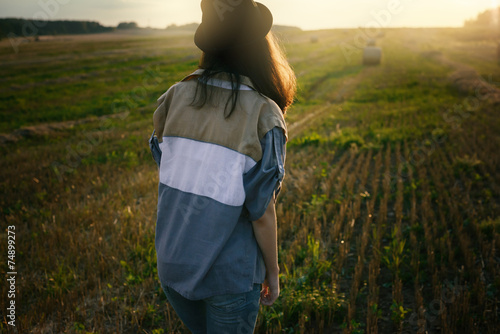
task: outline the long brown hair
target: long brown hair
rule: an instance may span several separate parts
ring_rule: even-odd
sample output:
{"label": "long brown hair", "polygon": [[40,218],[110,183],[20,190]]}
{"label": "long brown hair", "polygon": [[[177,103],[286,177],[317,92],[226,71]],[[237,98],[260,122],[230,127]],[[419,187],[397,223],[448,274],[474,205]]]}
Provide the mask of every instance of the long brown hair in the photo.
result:
{"label": "long brown hair", "polygon": [[229,73],[232,87],[232,93],[226,104],[226,108],[232,103],[231,110],[227,117],[232,113],[236,107],[242,75],[250,78],[256,90],[261,94],[273,100],[281,109],[284,115],[293,102],[296,92],[296,77],[273,33],[269,32],[265,38],[256,43],[235,49],[228,50],[214,54],[202,53],[199,66],[204,71],[199,79],[193,105],[197,107],[201,107],[213,99],[213,92],[207,85],[208,80],[219,73]]}

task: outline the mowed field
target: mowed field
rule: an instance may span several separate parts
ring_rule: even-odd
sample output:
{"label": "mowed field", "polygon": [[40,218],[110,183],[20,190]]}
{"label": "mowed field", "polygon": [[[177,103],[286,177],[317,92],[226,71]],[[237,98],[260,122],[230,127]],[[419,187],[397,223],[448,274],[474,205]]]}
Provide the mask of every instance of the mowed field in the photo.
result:
{"label": "mowed field", "polygon": [[[282,294],[272,308],[261,307],[256,333],[498,333],[500,322],[500,166],[500,68],[497,56],[498,33],[458,29],[389,29],[376,40],[384,52],[381,66],[361,66],[361,50],[356,46],[359,29],[284,33],[280,37],[298,77],[299,90],[296,102],[286,115],[289,129],[285,183],[277,203]],[[167,302],[157,279],[154,239],[157,197],[158,172],[147,145],[157,98],[173,84],[197,68],[199,54],[190,36],[101,35],[52,38],[21,45],[15,54],[8,41],[0,41],[0,144],[1,275],[7,277],[8,226],[15,226],[16,328],[8,326],[9,284],[1,283],[2,333],[187,333]]]}

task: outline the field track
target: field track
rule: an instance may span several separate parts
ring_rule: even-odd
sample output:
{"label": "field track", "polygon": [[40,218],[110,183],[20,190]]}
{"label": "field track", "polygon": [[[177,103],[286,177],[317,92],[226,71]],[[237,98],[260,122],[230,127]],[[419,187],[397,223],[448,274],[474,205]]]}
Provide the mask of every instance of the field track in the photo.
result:
{"label": "field track", "polygon": [[311,111],[302,119],[292,123],[288,125],[288,131],[290,132],[289,139],[293,139],[299,135],[301,130],[305,128],[312,120],[320,118],[324,114],[331,110],[329,108],[334,108],[340,104],[350,96],[355,90],[358,83],[362,80],[366,73],[367,72],[363,72],[354,76],[356,77],[349,78],[340,86],[336,96],[332,101],[327,101],[317,110]]}

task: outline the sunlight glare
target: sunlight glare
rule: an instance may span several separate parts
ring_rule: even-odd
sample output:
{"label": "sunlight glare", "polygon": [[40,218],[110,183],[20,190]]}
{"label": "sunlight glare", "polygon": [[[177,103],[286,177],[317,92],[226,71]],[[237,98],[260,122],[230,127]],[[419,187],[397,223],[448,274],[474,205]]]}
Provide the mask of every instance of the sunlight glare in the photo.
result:
{"label": "sunlight glare", "polygon": [[492,4],[492,9],[493,7],[492,13],[493,17],[493,21],[492,21],[495,26],[498,26],[499,24],[499,4],[498,0],[491,0]]}

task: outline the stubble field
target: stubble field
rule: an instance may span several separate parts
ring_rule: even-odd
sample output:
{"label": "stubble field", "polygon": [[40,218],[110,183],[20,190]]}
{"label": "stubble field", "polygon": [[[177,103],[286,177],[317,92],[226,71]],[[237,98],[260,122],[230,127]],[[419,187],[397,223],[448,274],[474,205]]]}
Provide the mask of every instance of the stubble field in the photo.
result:
{"label": "stubble field", "polygon": [[[381,66],[361,66],[361,50],[356,47],[357,29],[282,33],[281,38],[299,81],[298,99],[287,115],[289,131],[285,183],[277,204],[282,295],[272,308],[261,307],[256,333],[496,333],[500,323],[499,197],[500,193],[500,69],[496,52],[498,36],[491,32],[459,29],[388,29],[376,41],[384,52]],[[2,278],[8,275],[8,226],[15,226],[16,328],[9,326],[6,313],[2,311],[2,333],[182,333],[186,331],[166,301],[157,278],[154,239],[158,176],[148,145],[156,99],[174,83],[197,68],[199,54],[190,36],[132,36],[107,34],[94,36],[54,38],[22,45],[16,55],[7,41],[0,41],[0,130],[1,176],[0,181]],[[7,310],[9,284],[2,284],[0,308]]]}

